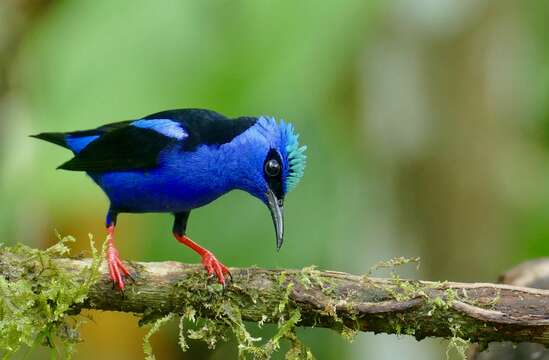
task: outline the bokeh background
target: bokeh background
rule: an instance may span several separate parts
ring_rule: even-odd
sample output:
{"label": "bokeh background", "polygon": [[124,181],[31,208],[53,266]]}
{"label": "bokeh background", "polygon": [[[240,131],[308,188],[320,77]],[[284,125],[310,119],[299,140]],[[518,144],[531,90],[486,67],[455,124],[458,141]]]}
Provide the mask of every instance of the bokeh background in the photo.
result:
{"label": "bokeh background", "polygon": [[[519,262],[549,254],[549,7],[546,1],[477,0],[219,1],[1,0],[0,5],[0,240],[44,247],[55,242],[54,230],[79,238],[74,252],[86,250],[88,232],[104,238],[103,224],[107,201],[101,191],[83,174],[53,170],[71,156],[66,150],[27,137],[31,133],[92,128],[104,123],[135,118],[164,109],[187,107],[211,108],[230,116],[267,114],[293,121],[308,149],[309,161],[304,179],[286,201],[287,236],[282,252],[276,253],[271,218],[262,204],[241,192],[232,193],[192,213],[188,233],[230,266],[302,267],[314,264],[322,268],[363,274],[378,261],[397,256],[422,256],[421,269],[404,271],[404,275],[435,280],[490,281]],[[416,341],[405,337],[359,334],[351,345],[327,329],[303,329],[298,333],[320,359],[441,359],[446,345],[441,340]],[[169,215],[121,215],[117,244],[125,259],[199,261],[196,255],[173,240]],[[141,359],[143,333],[132,314],[93,313],[83,330],[84,342],[78,346],[78,359]],[[204,345],[193,343],[190,352],[180,353],[175,326],[165,328],[152,340],[158,359],[229,359],[237,356],[233,342],[209,352]]]}

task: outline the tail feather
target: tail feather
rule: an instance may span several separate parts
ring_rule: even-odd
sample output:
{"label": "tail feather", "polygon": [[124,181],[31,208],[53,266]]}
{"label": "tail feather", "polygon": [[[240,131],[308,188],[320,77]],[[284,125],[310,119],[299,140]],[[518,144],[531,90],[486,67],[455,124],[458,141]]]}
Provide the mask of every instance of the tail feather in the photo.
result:
{"label": "tail feather", "polygon": [[56,144],[57,145],[70,149],[68,144],[67,143],[66,139],[66,135],[67,134],[58,132],[56,133],[53,132],[49,133],[42,133],[34,135],[29,136],[35,138],[39,139]]}

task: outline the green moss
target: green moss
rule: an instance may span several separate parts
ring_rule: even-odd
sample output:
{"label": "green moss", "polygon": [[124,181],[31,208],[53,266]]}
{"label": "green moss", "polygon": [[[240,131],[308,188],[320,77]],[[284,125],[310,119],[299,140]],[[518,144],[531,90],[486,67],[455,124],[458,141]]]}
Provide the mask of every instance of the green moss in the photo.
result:
{"label": "green moss", "polygon": [[[166,323],[179,317],[179,344],[183,351],[188,349],[187,339],[203,340],[211,349],[232,335],[237,339],[239,359],[270,359],[279,349],[282,341],[287,341],[290,347],[286,354],[286,359],[312,359],[312,352],[297,338],[296,331],[302,315],[290,297],[295,287],[322,291],[326,296],[335,290],[329,280],[312,266],[291,275],[296,282],[288,280],[290,272],[281,272],[276,275],[268,275],[275,286],[266,291],[251,292],[239,288],[237,283],[233,284],[230,291],[226,291],[218,284],[208,284],[205,272],[192,272],[173,288],[173,302],[182,306],[176,312],[166,315],[166,304],[161,303],[145,311],[139,325],[149,325],[150,329],[144,339],[143,349],[147,359],[154,359],[150,338]],[[32,347],[46,345],[51,347],[53,358],[71,358],[74,344],[79,341],[78,328],[81,322],[80,318],[69,315],[72,306],[85,300],[90,287],[99,278],[99,268],[102,258],[90,238],[94,263],[81,274],[69,276],[70,272],[60,271],[53,259],[67,255],[69,250],[66,244],[75,240],[69,236],[47,250],[41,251],[19,245],[12,248],[0,247],[0,270],[5,276],[0,278],[0,348],[3,358],[9,358],[23,346]],[[444,288],[444,283],[424,284],[417,281],[402,280],[393,269],[388,284],[379,285],[381,300],[392,298],[401,301],[421,296],[427,299],[425,314],[438,318],[444,315],[458,297],[458,291]],[[328,304],[325,309],[318,309],[315,315],[333,318],[333,328],[346,339],[351,341],[359,330],[361,321],[352,313],[340,318],[334,304]],[[269,340],[252,336],[242,318],[241,309],[248,308],[253,304],[257,312],[246,315],[261,327],[266,321],[277,323],[278,330]],[[464,337],[476,329],[462,328],[464,322],[456,315],[455,319],[444,319],[451,324],[451,338],[447,353],[454,349],[462,354],[467,343]],[[400,314],[389,322],[390,332],[422,337],[422,330],[417,322]],[[389,261],[380,263],[373,268],[388,268],[419,261],[417,259],[396,258]],[[427,295],[433,289],[440,290],[440,296],[433,299]],[[128,295],[135,296],[130,287]]]}
{"label": "green moss", "polygon": [[456,323],[450,325],[450,329],[452,333],[452,336],[449,341],[446,352],[446,358],[450,360],[450,354],[452,350],[456,351],[460,358],[464,360],[467,359],[467,354],[466,356],[467,351],[471,344],[468,340],[464,339],[461,330],[460,325]]}
{"label": "green moss", "polygon": [[326,278],[322,276],[322,272],[316,269],[316,266],[312,266],[306,267],[301,270],[298,279],[301,285],[307,290],[315,287],[321,290],[324,295],[329,296],[333,295],[335,292],[334,288],[336,284],[332,278]]}
{"label": "green moss", "polygon": [[[399,301],[405,301],[420,296],[427,297],[424,288],[426,287],[419,282],[411,280],[402,280],[396,270],[398,267],[409,264],[416,264],[416,269],[419,269],[420,263],[420,257],[408,258],[402,256],[379,262],[370,268],[368,272],[363,277],[363,282],[368,284],[377,286],[389,295],[392,299]],[[380,286],[370,280],[370,276],[375,272],[382,269],[390,269],[389,276],[390,274],[389,286]]]}
{"label": "green moss", "polygon": [[416,269],[420,270],[419,269],[420,265],[420,258],[418,257],[408,258],[400,256],[399,257],[395,257],[388,260],[380,261],[370,268],[366,276],[369,276],[375,272],[381,269],[391,269],[392,274],[397,267],[409,264],[416,264]]}
{"label": "green moss", "polygon": [[[468,293],[463,288],[461,298],[458,291],[451,288],[447,288],[448,282],[438,282],[426,284],[418,281],[401,279],[395,269],[399,266],[416,262],[419,268],[419,258],[411,258],[397,257],[386,261],[382,261],[373,266],[367,274],[363,276],[363,281],[371,285],[377,286],[389,295],[393,299],[399,301],[404,301],[419,297],[426,299],[426,311],[425,315],[439,319],[441,324],[449,324],[450,335],[446,355],[448,359],[451,352],[455,350],[462,359],[466,359],[466,353],[470,343],[466,338],[466,334],[476,333],[476,329],[472,328],[462,329],[465,323],[457,313],[455,317],[448,318],[448,312],[455,301],[468,301]],[[421,324],[409,318],[402,318],[398,315],[393,319],[389,323],[390,332],[394,333],[398,335],[402,334],[414,336],[419,340],[424,337],[420,334],[421,330]],[[369,277],[375,271],[380,269],[390,269],[390,278],[387,285],[378,285],[370,280]],[[430,292],[435,289],[438,290],[444,290],[442,295],[434,297],[430,296]],[[487,305],[493,307],[499,300],[499,294]]]}
{"label": "green moss", "polygon": [[148,332],[144,337],[143,350],[146,356],[146,360],[154,360],[156,359],[152,351],[152,347],[150,341],[151,336],[159,331],[163,324],[167,322],[173,318],[175,314],[169,314],[156,320]]}
{"label": "green moss", "polygon": [[12,247],[0,246],[0,252],[11,255],[3,257],[0,266],[6,276],[0,276],[0,350],[3,359],[8,359],[24,346],[32,348],[43,344],[51,348],[53,358],[71,358],[74,344],[79,341],[78,329],[83,320],[68,315],[72,305],[83,302],[86,298],[89,288],[99,277],[99,269],[101,258],[90,234],[90,242],[93,259],[92,265],[81,274],[86,281],[82,282],[59,270],[53,259],[67,255],[69,251],[67,244],[76,241],[71,237],[59,238],[59,242],[46,250],[38,250],[22,245]]}
{"label": "green moss", "polygon": [[316,270],[316,266],[310,266],[302,269],[300,273],[299,279],[301,284],[303,285],[305,289],[309,289],[315,286],[322,289],[324,286],[324,282],[321,276],[321,271]]}
{"label": "green moss", "polygon": [[[309,349],[300,341],[295,332],[297,326],[301,319],[300,311],[292,306],[290,297],[294,284],[286,280],[286,273],[282,272],[274,279],[279,288],[274,290],[278,304],[272,313],[259,316],[257,322],[260,327],[268,319],[277,320],[278,331],[269,339],[265,340],[252,336],[242,318],[240,310],[245,304],[241,304],[241,299],[230,292],[225,292],[216,285],[207,285],[204,276],[200,275],[196,276],[192,275],[180,282],[182,310],[178,313],[159,318],[153,310],[142,318],[141,323],[152,323],[151,328],[145,339],[144,348],[147,359],[154,359],[149,341],[151,335],[158,331],[163,324],[172,319],[175,315],[179,315],[179,345],[184,352],[188,349],[187,339],[199,340],[205,342],[209,348],[214,348],[221,341],[226,341],[229,334],[233,334],[238,344],[239,359],[270,359],[275,352],[279,350],[281,341],[286,339],[290,344],[290,348],[286,354],[286,359],[312,359],[313,355]],[[204,310],[204,299],[208,299],[206,309]],[[265,301],[261,297],[250,301]],[[192,304],[202,304],[195,308]],[[270,293],[263,296],[275,296]]]}

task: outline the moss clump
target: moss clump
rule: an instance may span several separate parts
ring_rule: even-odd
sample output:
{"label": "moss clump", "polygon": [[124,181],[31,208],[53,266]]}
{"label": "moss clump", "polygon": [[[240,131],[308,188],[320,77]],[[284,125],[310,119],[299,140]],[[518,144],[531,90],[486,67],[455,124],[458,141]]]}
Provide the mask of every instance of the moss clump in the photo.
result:
{"label": "moss clump", "polygon": [[144,337],[143,350],[146,356],[145,359],[148,360],[155,360],[155,357],[152,351],[152,347],[150,343],[150,337],[154,334],[159,331],[163,324],[164,324],[171,320],[175,315],[171,313],[155,321],[148,332]]}
{"label": "moss clump", "polygon": [[380,261],[370,268],[368,272],[362,276],[363,283],[372,284],[370,277],[374,273],[380,270],[390,270],[389,272],[390,278],[387,286],[377,286],[383,290],[392,298],[397,301],[405,301],[417,297],[427,297],[424,287],[420,282],[411,280],[402,280],[396,270],[398,267],[409,264],[416,264],[416,270],[419,270],[420,264],[420,258],[418,257],[408,258],[400,256],[384,261]]}
{"label": "moss clump", "polygon": [[366,274],[365,277],[370,276],[375,272],[382,269],[390,269],[392,274],[394,274],[396,268],[404,265],[411,264],[416,264],[416,269],[419,270],[421,260],[420,257],[407,258],[400,256],[399,257],[395,257],[388,260],[382,261],[377,262],[374,266],[372,266]]}
{"label": "moss clump", "polygon": [[[183,305],[181,312],[170,314],[161,318],[155,317],[154,313],[144,316],[140,323],[152,323],[151,328],[144,340],[144,350],[148,360],[154,359],[149,341],[151,335],[158,331],[163,324],[179,315],[179,345],[184,352],[188,349],[187,339],[202,340],[212,349],[221,341],[226,341],[229,335],[233,334],[238,344],[239,359],[270,359],[275,352],[279,350],[281,341],[286,339],[290,344],[290,348],[286,354],[286,358],[291,360],[304,359],[313,359],[312,352],[300,341],[295,332],[298,324],[301,320],[301,312],[291,304],[290,297],[294,284],[286,280],[286,275],[283,271],[275,280],[278,287],[274,292],[282,294],[278,300],[278,304],[270,314],[263,314],[256,323],[260,326],[269,319],[277,320],[278,331],[267,341],[251,335],[241,315],[242,302],[237,297],[233,297],[230,292],[225,292],[217,285],[206,285],[202,276],[197,278],[202,289],[195,292],[190,290],[194,283],[192,276],[185,282],[180,284],[181,288],[186,288],[186,296],[191,296],[181,300]],[[202,305],[204,296],[208,298],[207,310]],[[262,301],[260,298],[254,301]]]}
{"label": "moss clump", "polygon": [[320,275],[320,271],[316,270],[316,266],[312,266],[306,267],[302,269],[300,275],[299,280],[306,290],[316,286],[322,289],[324,288],[324,282]]}
{"label": "moss clump", "polygon": [[76,241],[71,237],[59,238],[59,242],[46,250],[36,250],[23,245],[11,247],[0,245],[0,265],[2,276],[0,276],[0,351],[3,359],[9,359],[24,346],[32,348],[43,344],[51,348],[53,358],[68,358],[72,356],[74,344],[80,340],[78,330],[83,320],[67,315],[72,305],[83,302],[86,298],[89,288],[99,277],[99,268],[101,261],[101,256],[96,249],[90,234],[93,263],[77,279],[70,276],[56,266],[54,259],[65,256],[69,253],[68,243]]}
{"label": "moss clump", "polygon": [[[463,359],[467,358],[467,353],[470,343],[466,336],[459,317],[447,317],[448,310],[452,307],[455,301],[462,301],[466,300],[470,303],[467,292],[463,288],[461,297],[456,289],[447,288],[448,282],[436,282],[427,284],[418,281],[401,279],[396,270],[397,267],[408,264],[415,263],[419,270],[420,260],[418,257],[414,258],[396,257],[387,261],[380,261],[369,270],[363,277],[363,282],[372,284],[369,278],[373,273],[381,269],[388,269],[390,273],[390,278],[387,284],[380,286],[391,298],[397,301],[405,301],[420,297],[426,300],[426,315],[430,317],[445,317],[440,321],[449,323],[449,329],[451,334],[446,351],[446,358],[450,359],[450,353],[454,351]],[[396,318],[390,321],[390,326],[393,332],[398,335],[404,334],[413,336],[419,339],[417,332],[422,324],[415,322],[412,318],[412,322],[397,314]],[[440,296],[432,297],[431,290],[444,290]],[[493,307],[499,300],[499,294],[487,305]]]}
{"label": "moss clump", "polygon": [[446,352],[446,358],[450,360],[450,354],[452,350],[456,351],[461,359],[466,360],[467,358],[467,352],[471,344],[469,341],[463,338],[463,335],[459,324],[453,324],[449,326],[452,333],[452,337],[449,340]]}

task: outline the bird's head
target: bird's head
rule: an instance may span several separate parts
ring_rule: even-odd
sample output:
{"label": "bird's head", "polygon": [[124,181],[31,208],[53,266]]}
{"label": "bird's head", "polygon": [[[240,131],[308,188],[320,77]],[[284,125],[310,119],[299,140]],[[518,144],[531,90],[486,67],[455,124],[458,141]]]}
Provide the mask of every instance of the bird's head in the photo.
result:
{"label": "bird's head", "polygon": [[303,174],[306,163],[305,146],[300,146],[298,141],[299,135],[295,133],[293,125],[282,120],[277,123],[273,117],[259,117],[248,133],[246,137],[241,140],[251,146],[252,150],[244,161],[248,170],[240,179],[241,188],[261,200],[270,210],[276,233],[276,246],[278,251],[282,245],[284,233],[283,205],[286,194],[292,190],[299,182]]}

